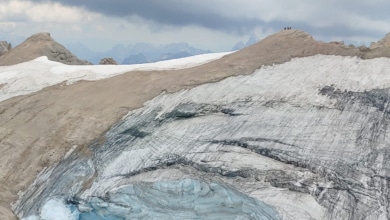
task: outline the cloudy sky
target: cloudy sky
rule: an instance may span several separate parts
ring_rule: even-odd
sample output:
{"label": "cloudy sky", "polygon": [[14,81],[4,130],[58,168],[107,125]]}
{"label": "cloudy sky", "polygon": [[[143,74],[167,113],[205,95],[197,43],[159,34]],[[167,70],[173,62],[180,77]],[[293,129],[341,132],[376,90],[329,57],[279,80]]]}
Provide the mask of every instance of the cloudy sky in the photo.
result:
{"label": "cloudy sky", "polygon": [[0,0],[0,37],[19,40],[38,32],[49,32],[59,43],[80,42],[95,50],[103,51],[118,43],[125,44],[139,42],[146,42],[156,44],[162,44],[176,42],[187,42],[196,47],[216,51],[226,51],[231,49],[234,44],[241,40],[246,41],[251,34],[256,34],[259,39],[276,32],[288,26],[308,32],[319,40],[326,41],[343,40],[355,42],[369,42],[378,40],[390,31],[390,16],[388,12],[390,1],[385,0],[253,0],[124,0]]}

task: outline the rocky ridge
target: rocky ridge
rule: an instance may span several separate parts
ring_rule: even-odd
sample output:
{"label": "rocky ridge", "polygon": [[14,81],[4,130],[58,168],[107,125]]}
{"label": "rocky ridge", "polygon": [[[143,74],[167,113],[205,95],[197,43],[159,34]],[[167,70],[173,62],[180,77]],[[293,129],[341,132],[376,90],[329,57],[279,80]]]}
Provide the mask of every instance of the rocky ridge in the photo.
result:
{"label": "rocky ridge", "polygon": [[57,42],[51,37],[49,33],[39,33],[33,35],[25,40],[25,41],[11,50],[7,53],[0,57],[0,66],[12,65],[32,60],[38,57],[43,56],[47,56],[49,60],[60,62],[65,64],[74,65],[82,65],[91,64],[87,61],[80,60],[63,46]]}
{"label": "rocky ridge", "polygon": [[[218,81],[233,75],[250,74],[262,66],[283,63],[295,57],[305,57],[317,54],[351,56],[357,56],[364,59],[386,56],[390,54],[387,48],[364,50],[339,44],[330,44],[316,41],[305,32],[294,30],[286,30],[271,36],[252,46],[213,62],[197,67],[182,70],[155,72],[134,72],[95,82],[82,82],[67,86],[55,86],[30,95],[13,98],[0,103],[2,131],[0,131],[1,147],[4,153],[1,157],[1,205],[9,209],[9,203],[17,199],[16,193],[20,190],[24,190],[36,177],[30,173],[38,173],[45,167],[60,161],[68,150],[75,146],[71,159],[61,163],[75,163],[77,158],[99,164],[99,157],[90,157],[111,144],[110,140],[98,139],[114,124],[131,109],[140,108],[143,103],[164,91],[175,92],[205,83]],[[311,162],[318,160],[317,154],[306,155],[299,151],[293,150],[294,146],[301,146],[282,140],[277,136],[263,137],[253,139],[233,133],[226,138],[210,138],[209,143],[217,152],[215,156],[222,156],[219,152],[227,147],[236,149],[247,148],[263,160],[283,167],[292,165],[290,174],[280,174],[275,180],[269,179],[276,174],[270,174],[266,184],[279,188],[293,189],[292,201],[295,197],[294,191],[303,192],[303,201],[316,198],[318,205],[315,210],[322,214],[327,213],[324,208],[334,211],[328,217],[346,217],[351,219],[362,215],[345,212],[343,206],[339,206],[333,201],[340,200],[353,207],[362,207],[357,203],[349,203],[349,201],[368,201],[371,207],[386,207],[381,203],[376,203],[358,196],[347,187],[362,184],[354,179],[367,178],[346,169],[339,174],[321,170],[318,166],[310,167]],[[265,102],[245,102],[246,98],[237,103],[237,99],[229,99],[228,102],[216,105],[193,102],[188,105],[177,104],[172,111],[165,111],[165,117],[177,120],[184,119],[192,120],[193,117],[205,115],[214,118],[216,113],[239,118],[246,116],[242,112],[261,110],[273,117],[278,114],[282,116],[287,112],[295,112],[284,126],[287,127],[297,123],[294,119],[293,115],[303,117],[309,110],[317,113],[302,121],[314,122],[310,117],[318,118],[336,114],[348,109],[361,115],[367,115],[377,105],[375,100],[379,97],[386,99],[386,92],[356,93],[343,93],[341,88],[324,85],[317,93],[336,100],[338,105],[322,105],[300,109],[295,109],[296,102],[289,103],[279,96],[271,97]],[[110,131],[113,137],[123,138],[127,134],[125,141],[138,141],[142,145],[143,138],[153,134],[155,122],[152,117],[145,121],[146,131],[134,126],[137,121],[130,115],[127,122],[120,123]],[[188,160],[187,156],[178,154],[162,158],[156,153],[156,157],[162,159],[163,167],[178,164],[179,170],[194,169],[193,173],[206,171],[200,164],[215,159]],[[237,167],[223,169],[217,163],[212,170],[223,179],[226,173],[235,177],[246,178],[242,171],[236,172]],[[37,213],[37,205],[28,211],[21,211],[29,202],[23,198],[15,208],[19,215]],[[325,159],[325,164],[319,167],[349,166],[349,162],[337,163]],[[385,180],[386,174],[381,170],[372,184],[386,184]],[[305,179],[310,179],[307,186],[295,187],[302,174]],[[358,192],[376,198],[366,187],[356,188]],[[362,130],[362,149],[370,143],[366,137],[368,133]],[[134,174],[152,177],[155,173],[145,173],[149,165],[143,164],[148,166]],[[199,179],[199,175],[179,174],[177,178]],[[386,154],[378,154],[374,157],[367,162],[369,164],[381,157],[386,157]],[[259,129],[267,132],[278,123]],[[115,129],[129,130],[123,134],[114,133]],[[46,173],[55,175],[49,179],[62,172],[49,173],[54,171],[52,166]],[[375,212],[372,219],[382,216],[382,212]],[[245,191],[246,187],[240,188],[240,184],[232,184],[241,191]],[[380,118],[380,113],[373,115],[373,122]],[[221,181],[226,185],[227,181],[239,181],[227,178]],[[336,183],[336,187],[326,186],[329,182]],[[362,123],[356,123],[356,130],[364,123],[364,117]],[[255,179],[268,176],[254,174]],[[315,188],[309,188],[316,182],[321,184]],[[298,134],[283,133],[292,138]],[[97,145],[90,145],[93,140],[98,140]],[[352,96],[358,98],[353,102],[349,103]],[[159,107],[155,110],[150,106],[151,112],[158,112]],[[189,136],[178,140],[192,140]],[[91,180],[99,182],[102,176]],[[250,169],[245,171],[250,173],[257,170]],[[320,193],[326,189],[332,193]],[[42,198],[30,197],[37,199],[43,204]],[[46,192],[50,194],[52,188],[48,188]],[[33,190],[24,195],[38,192]],[[328,196],[333,199],[324,199],[324,195]],[[300,143],[307,145],[303,138]],[[308,212],[307,216],[317,217]],[[132,114],[141,114],[143,110]],[[41,184],[41,189],[45,190],[45,186]],[[216,131],[217,135],[225,133]],[[289,108],[278,108],[285,105]],[[250,180],[242,185],[250,184]],[[104,171],[103,167],[96,169]],[[287,183],[282,180],[287,177]],[[86,193],[83,198],[89,198]],[[168,132],[167,137],[173,136]],[[169,160],[178,161],[173,163]]]}
{"label": "rocky ridge", "polygon": [[377,42],[375,42],[371,43],[370,48],[370,49],[385,48],[390,48],[390,33],[387,33],[385,37]]}
{"label": "rocky ridge", "polygon": [[12,48],[11,44],[6,41],[0,41],[0,56],[4,55],[5,54],[11,50]]}

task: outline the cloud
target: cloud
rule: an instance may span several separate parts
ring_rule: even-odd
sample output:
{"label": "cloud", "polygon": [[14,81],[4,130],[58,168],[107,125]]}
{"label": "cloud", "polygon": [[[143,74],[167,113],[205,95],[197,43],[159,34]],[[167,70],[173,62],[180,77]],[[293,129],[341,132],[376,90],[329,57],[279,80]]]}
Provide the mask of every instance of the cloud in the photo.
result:
{"label": "cloud", "polygon": [[[166,1],[152,0],[145,1],[133,0],[118,0],[114,1],[98,0],[57,0],[55,2],[70,6],[75,6],[87,9],[91,11],[103,14],[107,16],[125,18],[131,22],[135,19],[142,18],[144,22],[148,22],[160,25],[179,27],[195,25],[207,28],[229,32],[245,33],[257,26],[265,24],[264,22],[257,17],[231,16],[231,13],[219,13],[219,9],[212,6],[215,3],[209,3],[205,4],[205,1],[188,1],[170,0]],[[41,0],[35,0],[35,2],[44,2]],[[223,1],[220,7],[225,7]]]}
{"label": "cloud", "polygon": [[66,23],[72,23],[89,21],[98,15],[96,14],[75,6],[66,6],[57,2],[52,2],[48,1],[36,3],[36,2],[21,0],[12,0],[8,1],[4,1],[0,2],[0,21],[17,22],[37,22]]}
{"label": "cloud", "polygon": [[73,25],[71,28],[71,31],[75,33],[79,33],[82,32],[82,27],[81,27],[77,25]]}
{"label": "cloud", "polygon": [[0,31],[3,32],[9,32],[13,31],[16,27],[16,24],[13,22],[0,22]]}
{"label": "cloud", "polygon": [[[11,23],[16,25],[12,32],[26,37],[31,34],[42,31],[48,31],[64,39],[88,38],[88,42],[98,38],[117,43],[146,41],[156,43],[160,43],[184,41],[196,44],[203,48],[221,51],[221,45],[229,50],[237,41],[246,41],[250,34],[255,33],[261,38],[289,26],[308,32],[317,39],[325,41],[355,39],[353,40],[375,41],[383,37],[389,30],[390,17],[386,9],[390,8],[390,2],[385,0],[360,1],[348,0],[339,1],[333,0],[296,0],[292,1],[280,0],[218,0],[208,1],[202,0],[194,1],[172,0],[117,0],[113,1],[103,0],[0,0],[0,22]],[[2,25],[0,29],[12,31],[12,26]]]}
{"label": "cloud", "polygon": [[[387,10],[390,6],[390,2],[385,0],[362,1],[346,0],[341,1],[331,0],[318,0],[314,2],[311,0],[298,0],[294,1],[276,0],[272,1],[266,0],[217,0],[209,1],[155,0],[142,1],[136,0],[117,0],[113,1],[101,0],[51,0],[64,5],[73,6],[105,15],[111,17],[124,18],[131,22],[136,22],[136,19],[142,19],[145,23],[149,22],[150,27],[153,29],[159,25],[158,31],[162,29],[166,26],[181,27],[190,26],[198,26],[210,29],[215,30],[244,35],[249,33],[259,27],[271,27],[280,29],[287,25],[292,26],[309,27],[321,33],[320,29],[335,31],[345,30],[338,34],[348,35],[347,30],[361,30],[365,35],[369,32],[382,33],[388,32],[386,23],[390,22]],[[43,0],[33,0],[36,2],[46,2]],[[276,24],[280,26],[272,26]]]}

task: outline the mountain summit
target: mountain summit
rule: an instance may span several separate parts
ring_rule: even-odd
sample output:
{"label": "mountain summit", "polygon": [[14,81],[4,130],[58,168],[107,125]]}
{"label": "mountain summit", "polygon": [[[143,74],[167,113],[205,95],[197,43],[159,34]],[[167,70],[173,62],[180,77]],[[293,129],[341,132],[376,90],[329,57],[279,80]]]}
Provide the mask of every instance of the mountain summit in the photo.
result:
{"label": "mountain summit", "polygon": [[43,32],[41,33],[35,34],[28,38],[22,43],[7,53],[0,57],[0,65],[12,65],[32,60],[38,57],[43,56],[47,56],[49,60],[71,65],[83,65],[90,64],[86,61],[80,60],[67,49],[63,46],[54,40],[50,35],[50,33]]}

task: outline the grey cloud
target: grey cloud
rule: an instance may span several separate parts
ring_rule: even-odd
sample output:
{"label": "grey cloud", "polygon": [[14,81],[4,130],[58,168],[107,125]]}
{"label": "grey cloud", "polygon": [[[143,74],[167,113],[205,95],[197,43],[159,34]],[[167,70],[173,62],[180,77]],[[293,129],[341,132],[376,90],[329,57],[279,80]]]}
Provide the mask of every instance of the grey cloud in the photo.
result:
{"label": "grey cloud", "polygon": [[[390,2],[383,0],[362,1],[348,0],[340,1],[336,0],[318,1],[313,5],[309,5],[308,13],[311,17],[303,19],[299,19],[306,16],[303,13],[294,15],[296,19],[290,22],[286,19],[282,19],[283,15],[281,10],[275,10],[276,15],[275,18],[268,21],[264,21],[259,18],[262,16],[248,15],[244,9],[253,8],[264,8],[269,11],[283,8],[283,2],[275,0],[275,4],[265,4],[265,1],[248,1],[242,3],[242,7],[236,11],[242,13],[235,16],[228,16],[228,14],[235,14],[235,11],[230,13],[226,12],[221,12],[224,8],[223,1],[204,1],[160,0],[117,0],[113,1],[103,0],[51,0],[54,2],[60,2],[61,4],[80,7],[109,16],[121,17],[127,19],[135,15],[148,21],[152,21],[155,26],[162,26],[167,25],[179,27],[190,25],[196,25],[211,29],[244,35],[250,33],[254,28],[259,27],[283,28],[285,26],[292,26],[307,31],[314,35],[346,37],[353,36],[367,36],[376,37],[384,35],[384,30],[379,30],[375,33],[367,27],[356,27],[356,23],[352,18],[357,16],[367,20],[378,20],[385,21],[390,19],[387,10],[390,6]],[[308,4],[307,0],[300,0],[287,10],[291,13]],[[329,18],[331,23],[328,27],[317,27],[316,22],[325,21]],[[32,0],[36,2],[43,2],[48,0]],[[233,0],[226,0],[228,2],[236,2]]]}
{"label": "grey cloud", "polygon": [[[242,34],[249,33],[253,28],[266,24],[258,19],[242,17],[236,18],[232,18],[221,15],[212,10],[212,3],[210,2],[203,4],[192,4],[188,1],[172,0],[158,1],[160,0],[149,0],[145,1],[133,0],[117,0],[113,1],[101,0],[53,0],[53,2],[59,2],[65,5],[83,7],[89,10],[111,16],[127,18],[134,15],[153,22],[157,24],[166,25],[177,26],[196,25],[211,29]],[[41,2],[44,0],[33,0],[36,2]]]}

